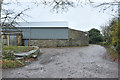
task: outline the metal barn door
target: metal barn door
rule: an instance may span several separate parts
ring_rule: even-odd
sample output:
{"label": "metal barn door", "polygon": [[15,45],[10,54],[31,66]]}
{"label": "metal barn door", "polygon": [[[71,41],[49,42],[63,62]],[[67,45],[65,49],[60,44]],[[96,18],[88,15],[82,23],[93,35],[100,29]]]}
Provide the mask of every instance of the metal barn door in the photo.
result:
{"label": "metal barn door", "polygon": [[27,46],[29,45],[29,41],[27,40],[25,40],[24,45]]}
{"label": "metal barn door", "polygon": [[17,40],[16,35],[10,35],[10,44],[8,45],[13,46],[17,46]]}

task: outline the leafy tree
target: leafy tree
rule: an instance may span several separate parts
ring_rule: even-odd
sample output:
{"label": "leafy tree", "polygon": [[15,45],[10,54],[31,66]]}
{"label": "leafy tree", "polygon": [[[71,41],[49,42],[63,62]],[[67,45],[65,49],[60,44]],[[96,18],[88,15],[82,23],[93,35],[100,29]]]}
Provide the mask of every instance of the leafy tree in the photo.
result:
{"label": "leafy tree", "polygon": [[104,40],[107,44],[111,43],[112,40],[111,39],[110,30],[111,32],[111,27],[107,26],[102,26],[101,29],[102,29],[102,33],[104,38]]}
{"label": "leafy tree", "polygon": [[120,54],[120,28],[119,21],[120,23],[120,18],[116,18],[118,19],[113,20],[111,24],[112,28],[111,33],[110,33],[112,36],[112,45],[115,47],[119,54]]}
{"label": "leafy tree", "polygon": [[89,32],[89,43],[96,44],[103,41],[102,35],[98,29],[93,28],[87,32]]}
{"label": "leafy tree", "polygon": [[112,42],[112,37],[111,33],[112,29],[112,25],[114,24],[114,20],[111,20],[109,24],[104,26],[101,26],[102,31],[101,29],[101,31],[103,35],[104,40],[107,44],[111,44]]}
{"label": "leafy tree", "polygon": [[112,27],[111,33],[110,33],[112,36],[112,45],[116,46],[119,39],[118,38],[118,21],[116,20],[112,22],[114,24],[111,25]]}
{"label": "leafy tree", "polygon": [[113,18],[109,24],[110,25],[102,27],[102,33],[103,31],[104,39],[108,42],[106,43],[110,44],[115,47],[118,53],[120,54],[120,17],[116,18],[118,17],[114,18]]}

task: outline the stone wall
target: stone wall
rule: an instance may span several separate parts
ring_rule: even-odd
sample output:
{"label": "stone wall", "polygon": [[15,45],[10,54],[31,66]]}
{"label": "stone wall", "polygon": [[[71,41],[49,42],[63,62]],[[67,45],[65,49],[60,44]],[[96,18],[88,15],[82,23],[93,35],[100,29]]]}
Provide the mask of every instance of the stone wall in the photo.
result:
{"label": "stone wall", "polygon": [[30,45],[33,46],[47,47],[58,47],[71,46],[75,46],[88,45],[89,43],[89,39],[88,35],[85,35],[88,33],[80,31],[71,29],[70,28],[68,32],[69,36],[68,34],[69,39],[65,39],[61,40],[63,39],[59,40],[60,39],[54,40],[55,39],[47,40],[30,40]]}
{"label": "stone wall", "polygon": [[68,40],[30,40],[30,45],[34,46],[32,45],[36,46],[45,47],[55,47],[68,46],[69,45],[68,41],[69,42]]}
{"label": "stone wall", "polygon": [[77,46],[84,45],[88,45],[89,43],[89,35],[85,32],[71,29],[69,29],[69,42],[71,45],[72,46]]}

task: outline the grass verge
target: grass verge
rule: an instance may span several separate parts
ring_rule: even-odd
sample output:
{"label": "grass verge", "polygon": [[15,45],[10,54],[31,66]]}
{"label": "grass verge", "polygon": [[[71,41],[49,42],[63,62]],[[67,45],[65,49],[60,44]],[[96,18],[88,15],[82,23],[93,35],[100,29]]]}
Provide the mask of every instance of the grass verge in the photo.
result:
{"label": "grass verge", "polygon": [[62,46],[50,47],[40,47],[43,48],[66,48],[79,47],[85,47],[90,45],[81,45],[79,46]]}
{"label": "grass verge", "polygon": [[19,46],[5,46],[7,47],[3,47],[3,51],[11,50],[17,53],[18,52],[26,52],[36,49],[35,47],[31,47]]}
{"label": "grass verge", "polygon": [[109,56],[113,61],[120,62],[120,54],[116,53],[118,52],[114,50],[107,46],[104,46],[106,49]]}

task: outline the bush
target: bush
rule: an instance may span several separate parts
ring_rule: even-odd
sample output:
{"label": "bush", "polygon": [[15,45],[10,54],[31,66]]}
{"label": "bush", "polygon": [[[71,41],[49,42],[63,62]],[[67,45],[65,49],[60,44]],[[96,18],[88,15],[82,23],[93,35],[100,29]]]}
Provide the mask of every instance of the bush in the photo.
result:
{"label": "bush", "polygon": [[104,46],[109,44],[106,43],[108,42],[100,42],[100,45]]}
{"label": "bush", "polygon": [[119,55],[120,53],[120,42],[119,42],[116,47],[116,49]]}
{"label": "bush", "polygon": [[15,68],[24,66],[24,63],[20,62],[22,61],[16,60],[12,60],[2,59],[2,67],[3,69],[10,68]]}
{"label": "bush", "polygon": [[89,43],[92,44],[98,44],[98,43],[103,41],[103,37],[99,30],[94,28],[93,28],[87,32],[89,32]]}
{"label": "bush", "polygon": [[14,60],[15,60],[14,52],[10,50],[6,50],[8,51],[4,51],[2,52],[3,58],[3,59]]}

